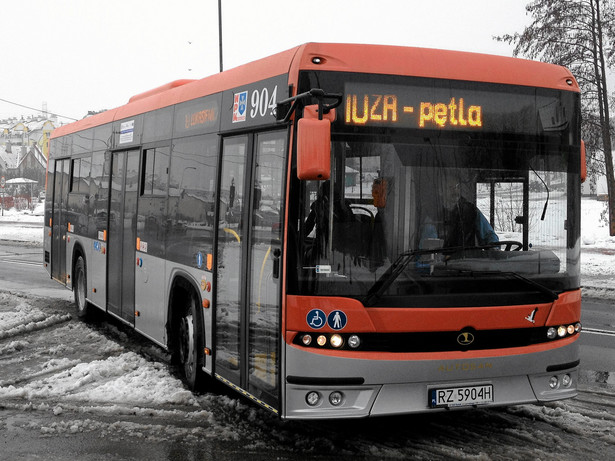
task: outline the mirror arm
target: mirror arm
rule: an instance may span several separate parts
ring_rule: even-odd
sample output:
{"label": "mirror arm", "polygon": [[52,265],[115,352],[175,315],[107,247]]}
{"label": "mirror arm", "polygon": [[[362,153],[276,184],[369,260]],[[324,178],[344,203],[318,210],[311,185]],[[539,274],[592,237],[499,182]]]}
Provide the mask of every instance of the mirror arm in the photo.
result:
{"label": "mirror arm", "polygon": [[[319,120],[322,120],[323,114],[328,114],[332,108],[333,109],[341,105],[343,98],[343,94],[339,93],[327,93],[321,89],[315,88],[308,91],[281,101],[276,104],[276,117],[279,124],[288,123],[292,115],[296,110],[299,103],[305,104],[309,98],[316,98],[318,102],[319,112]],[[325,104],[324,100],[329,100],[331,99],[335,100],[331,103]],[[282,115],[287,107],[285,115]]]}

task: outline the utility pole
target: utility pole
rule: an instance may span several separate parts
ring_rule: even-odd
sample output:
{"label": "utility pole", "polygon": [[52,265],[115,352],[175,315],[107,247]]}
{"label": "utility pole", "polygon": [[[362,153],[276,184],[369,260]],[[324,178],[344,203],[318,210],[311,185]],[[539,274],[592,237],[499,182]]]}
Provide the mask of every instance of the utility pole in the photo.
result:
{"label": "utility pole", "polygon": [[220,68],[220,72],[224,71],[223,70],[223,55],[222,34],[222,0],[218,0],[218,8],[219,30],[219,54]]}

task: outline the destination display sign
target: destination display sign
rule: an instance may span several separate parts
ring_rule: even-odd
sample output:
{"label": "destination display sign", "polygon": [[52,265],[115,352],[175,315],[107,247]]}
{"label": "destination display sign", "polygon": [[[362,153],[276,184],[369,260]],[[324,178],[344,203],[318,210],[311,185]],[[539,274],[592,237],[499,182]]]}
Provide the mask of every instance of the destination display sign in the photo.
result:
{"label": "destination display sign", "polygon": [[342,114],[344,124],[348,126],[412,128],[422,130],[467,131],[481,131],[492,130],[531,133],[560,129],[567,124],[566,116],[558,97],[540,96],[530,92],[502,92],[474,89],[468,84],[461,84],[456,87],[454,82],[449,86],[421,86],[369,83],[347,82],[345,86]]}
{"label": "destination display sign", "polygon": [[175,121],[174,126],[176,135],[197,134],[214,132],[219,130],[221,97],[217,94],[182,103],[177,106],[175,113]]}

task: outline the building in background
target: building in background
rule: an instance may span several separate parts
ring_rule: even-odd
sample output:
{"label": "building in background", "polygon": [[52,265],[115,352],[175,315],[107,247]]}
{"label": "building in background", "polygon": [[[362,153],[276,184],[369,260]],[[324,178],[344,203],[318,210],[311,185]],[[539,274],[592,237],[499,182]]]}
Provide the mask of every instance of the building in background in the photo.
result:
{"label": "building in background", "polygon": [[[0,120],[0,174],[8,183],[4,192],[16,197],[22,195],[36,198],[45,187],[45,172],[49,148],[49,138],[51,133],[57,125],[57,121],[44,117],[32,117],[19,119],[15,118]],[[9,180],[18,179],[33,181],[26,191],[22,186],[11,187]],[[28,199],[28,206],[32,205]]]}

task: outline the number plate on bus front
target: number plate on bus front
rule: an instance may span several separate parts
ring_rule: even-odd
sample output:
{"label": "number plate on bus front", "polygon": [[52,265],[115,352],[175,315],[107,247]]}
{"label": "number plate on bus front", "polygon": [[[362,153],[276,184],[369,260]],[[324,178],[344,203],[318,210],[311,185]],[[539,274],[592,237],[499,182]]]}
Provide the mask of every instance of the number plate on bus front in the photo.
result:
{"label": "number plate on bus front", "polygon": [[451,406],[456,406],[477,405],[491,403],[494,401],[492,385],[482,385],[476,386],[459,387],[439,389],[430,389],[429,402],[431,408]]}

